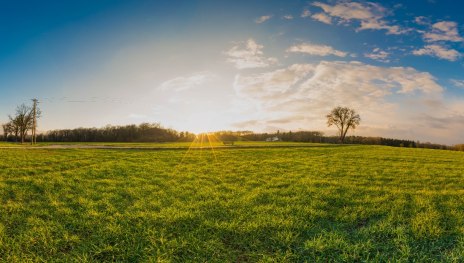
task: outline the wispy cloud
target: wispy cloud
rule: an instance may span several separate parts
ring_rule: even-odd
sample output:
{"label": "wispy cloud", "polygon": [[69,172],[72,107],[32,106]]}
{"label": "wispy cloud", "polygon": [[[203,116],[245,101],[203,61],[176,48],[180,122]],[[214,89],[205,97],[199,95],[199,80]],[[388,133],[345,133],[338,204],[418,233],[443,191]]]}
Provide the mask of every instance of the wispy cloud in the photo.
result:
{"label": "wispy cloud", "polygon": [[[310,90],[324,93],[327,100],[341,100],[336,103],[342,102],[346,98],[352,98],[357,100],[362,98],[349,93],[356,91],[364,93],[374,97],[383,97],[392,93],[403,94],[413,93],[417,91],[428,93],[441,92],[443,89],[435,82],[435,78],[431,74],[424,72],[420,72],[412,68],[406,67],[382,67],[369,65],[359,62],[323,61],[318,64],[295,64],[286,68],[264,73],[254,74],[248,76],[238,75],[235,81],[236,90],[243,92],[255,98],[271,97],[278,100],[283,100],[294,97],[293,95],[302,95]],[[348,93],[338,94],[341,96],[331,96],[337,94],[330,92],[335,90],[343,91]],[[288,96],[279,96],[286,91]],[[298,87],[291,87],[299,83]],[[303,79],[307,79],[304,82],[300,83]],[[319,94],[319,99],[323,94]]]}
{"label": "wispy cloud", "polygon": [[263,98],[269,96],[281,95],[290,90],[291,87],[298,82],[310,72],[314,69],[313,65],[305,64],[295,64],[286,68],[277,70],[270,72],[258,74],[254,74],[249,76],[237,75],[234,84],[235,90],[240,94],[247,96]]}
{"label": "wispy cloud", "polygon": [[291,15],[289,14],[287,15],[282,16],[282,18],[286,20],[291,20],[295,18]]}
{"label": "wispy cloud", "polygon": [[433,44],[435,45],[427,45],[421,49],[415,50],[412,52],[414,55],[421,56],[426,55],[435,57],[451,61],[455,61],[462,56],[461,55],[457,50],[452,49],[448,49],[440,45]]}
{"label": "wispy cloud", "polygon": [[423,36],[424,40],[428,42],[443,41],[459,42],[464,41],[464,38],[460,36],[458,30],[458,26],[456,22],[448,21],[443,21],[435,23],[434,23],[431,27],[430,31],[426,32],[424,32]]}
{"label": "wispy cloud", "polygon": [[330,46],[326,45],[320,45],[308,43],[303,43],[301,44],[292,46],[286,50],[288,51],[286,52],[299,53],[303,53],[311,55],[321,56],[325,56],[332,55],[340,57],[346,57],[348,53],[343,51],[337,50]]}
{"label": "wispy cloud", "polygon": [[423,25],[430,25],[430,19],[426,18],[428,17],[421,16],[417,16],[419,17],[415,17],[414,21],[416,24]]}
{"label": "wispy cloud", "polygon": [[365,53],[364,56],[373,60],[375,60],[387,63],[391,61],[388,59],[390,55],[391,54],[379,48],[375,48],[369,53]]}
{"label": "wispy cloud", "polygon": [[256,43],[253,39],[250,39],[245,42],[240,43],[224,53],[228,56],[227,62],[234,64],[236,68],[240,69],[255,68],[262,68],[270,66],[277,63],[277,59],[272,57],[265,57],[262,50],[264,47]]}
{"label": "wispy cloud", "polygon": [[265,15],[260,17],[259,16],[256,20],[255,18],[255,23],[256,23],[260,24],[265,22],[269,20],[274,16],[272,15]]}
{"label": "wispy cloud", "polygon": [[312,5],[320,8],[330,17],[338,19],[338,23],[348,23],[352,21],[357,21],[361,23],[357,29],[358,31],[370,29],[371,30],[386,30],[388,34],[402,34],[407,32],[407,30],[403,29],[396,25],[390,25],[384,18],[391,13],[390,11],[379,4],[370,2],[360,3],[362,2],[339,2],[333,5],[320,2],[314,2]]}
{"label": "wispy cloud", "polygon": [[311,13],[308,9],[304,9],[301,15],[302,18],[310,17]]}
{"label": "wispy cloud", "polygon": [[324,13],[317,13],[311,16],[313,19],[326,24],[332,24],[332,20],[331,17]]}
{"label": "wispy cloud", "polygon": [[195,88],[200,86],[210,81],[215,80],[216,76],[209,72],[200,72],[189,75],[177,77],[173,79],[168,80],[160,84],[158,88],[159,90],[168,91],[174,91],[178,92]]}
{"label": "wispy cloud", "polygon": [[449,81],[456,87],[460,88],[464,88],[464,80],[452,79]]}

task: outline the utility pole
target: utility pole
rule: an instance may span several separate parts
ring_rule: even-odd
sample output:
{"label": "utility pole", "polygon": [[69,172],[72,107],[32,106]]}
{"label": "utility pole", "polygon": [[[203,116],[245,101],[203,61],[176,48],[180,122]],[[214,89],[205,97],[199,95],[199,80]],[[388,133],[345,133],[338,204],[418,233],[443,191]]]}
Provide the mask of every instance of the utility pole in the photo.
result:
{"label": "utility pole", "polygon": [[36,137],[37,119],[37,108],[38,100],[34,98],[33,100],[32,98],[33,103],[33,107],[32,111],[33,117],[32,134],[31,144],[36,144]]}

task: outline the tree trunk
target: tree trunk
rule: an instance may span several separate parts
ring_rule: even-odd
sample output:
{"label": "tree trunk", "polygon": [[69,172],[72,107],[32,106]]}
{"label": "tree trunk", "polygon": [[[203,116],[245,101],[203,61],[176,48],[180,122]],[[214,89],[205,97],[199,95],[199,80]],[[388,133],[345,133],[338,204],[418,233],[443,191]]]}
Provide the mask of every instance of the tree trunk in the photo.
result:
{"label": "tree trunk", "polygon": [[342,123],[340,131],[340,135],[339,140],[342,145],[344,141],[344,135],[343,137],[344,133],[344,127],[343,123]]}
{"label": "tree trunk", "polygon": [[345,138],[348,130],[349,130],[350,126],[346,127],[346,128],[343,135],[343,142]]}

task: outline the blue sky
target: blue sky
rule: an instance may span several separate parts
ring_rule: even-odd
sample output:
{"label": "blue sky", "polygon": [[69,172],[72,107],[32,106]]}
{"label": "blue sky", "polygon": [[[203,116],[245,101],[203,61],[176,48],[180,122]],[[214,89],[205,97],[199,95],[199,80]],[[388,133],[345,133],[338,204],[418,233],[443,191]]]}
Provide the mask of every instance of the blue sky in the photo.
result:
{"label": "blue sky", "polygon": [[210,1],[3,1],[0,7],[0,122],[5,122],[16,106],[35,97],[39,98],[43,114],[39,130],[148,122],[159,122],[166,127],[197,132],[226,129],[263,131],[290,130],[320,130],[332,135],[335,131],[326,127],[324,116],[333,107],[339,105],[353,107],[361,113],[362,125],[352,134],[359,135],[394,137],[451,144],[464,142],[464,67],[462,54],[464,50],[464,17],[460,13],[464,5],[458,1],[307,1]]}

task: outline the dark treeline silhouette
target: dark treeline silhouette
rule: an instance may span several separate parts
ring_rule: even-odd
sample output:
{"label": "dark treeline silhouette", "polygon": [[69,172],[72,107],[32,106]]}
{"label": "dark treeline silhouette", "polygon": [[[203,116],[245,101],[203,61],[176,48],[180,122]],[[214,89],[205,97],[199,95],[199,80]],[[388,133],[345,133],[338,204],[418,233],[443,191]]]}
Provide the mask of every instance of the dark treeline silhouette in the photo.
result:
{"label": "dark treeline silhouette", "polygon": [[52,130],[38,136],[36,140],[44,142],[168,142],[193,141],[195,137],[195,134],[187,132],[181,132],[171,129],[163,128],[159,123],[141,123],[143,124],[135,125],[115,126],[109,125],[102,128],[80,128],[72,129]]}
{"label": "dark treeline silhouette", "polygon": [[264,141],[268,140],[277,139],[280,141],[295,142],[307,142],[318,143],[323,142],[323,132],[314,131],[282,132],[278,132],[274,133],[253,133],[242,136],[247,140],[254,141]]}
{"label": "dark treeline silhouette", "polygon": [[[215,135],[222,140],[233,141],[241,140],[248,141],[271,141],[298,142],[325,143],[340,143],[340,139],[339,136],[324,136],[323,132],[315,131],[310,131],[282,132],[278,131],[275,133],[255,133],[247,131],[240,131],[236,132],[228,131],[221,131]],[[393,139],[378,137],[347,136],[343,143],[354,144],[381,145],[404,147],[417,147],[417,142],[408,140]]]}
{"label": "dark treeline silhouette", "polygon": [[353,136],[349,136],[345,138],[345,143],[354,144],[378,145],[392,146],[399,147],[406,147],[417,148],[418,142],[413,141],[409,140],[397,139],[378,137],[373,137]]}
{"label": "dark treeline silhouette", "polygon": [[[324,136],[323,132],[315,131],[280,132],[272,133],[254,133],[250,131],[221,131],[215,133],[216,137],[223,141],[273,141],[296,142],[327,143],[331,143],[336,144],[341,142],[339,136]],[[451,150],[464,151],[464,144],[462,144],[451,146],[439,144],[435,144],[428,142],[423,142],[408,140],[377,137],[348,136],[344,139],[344,143],[349,144],[377,145],[381,145],[397,147],[422,148]]]}

